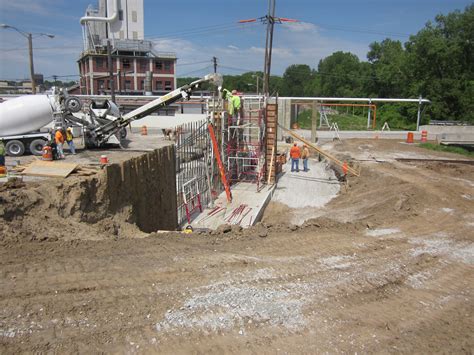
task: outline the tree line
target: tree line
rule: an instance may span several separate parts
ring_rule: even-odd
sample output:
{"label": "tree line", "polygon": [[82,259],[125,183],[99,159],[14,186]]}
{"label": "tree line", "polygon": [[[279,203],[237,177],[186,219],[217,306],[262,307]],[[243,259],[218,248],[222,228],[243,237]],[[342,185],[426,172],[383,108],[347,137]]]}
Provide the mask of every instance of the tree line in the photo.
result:
{"label": "tree line", "polygon": [[[457,10],[446,15],[438,15],[416,34],[411,36],[405,43],[388,38],[380,42],[370,43],[366,61],[362,61],[355,55],[349,52],[338,51],[319,61],[315,69],[305,64],[294,64],[289,66],[282,76],[271,76],[269,85],[271,93],[276,93],[280,96],[310,97],[315,96],[407,98],[426,98],[432,101],[424,114],[424,120],[454,120],[474,123],[474,4],[470,4],[462,11]],[[390,122],[410,125],[416,118],[416,105],[392,104],[380,106],[380,113]],[[244,92],[256,92],[256,76],[263,76],[262,72],[250,72],[240,75],[224,76],[224,86]],[[178,82],[187,83],[195,78],[179,78]]]}

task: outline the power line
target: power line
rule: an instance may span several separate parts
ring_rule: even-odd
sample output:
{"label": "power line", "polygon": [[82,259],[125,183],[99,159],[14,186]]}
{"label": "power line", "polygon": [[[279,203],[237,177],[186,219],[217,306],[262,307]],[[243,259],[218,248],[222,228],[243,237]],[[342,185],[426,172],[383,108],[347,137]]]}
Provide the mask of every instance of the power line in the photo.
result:
{"label": "power line", "polygon": [[[69,46],[67,47],[35,47],[34,49],[35,51],[40,50],[49,50],[68,49],[82,49],[82,47],[74,46],[75,47]],[[4,52],[8,52],[19,51],[28,50],[28,48],[26,47],[19,47],[17,48],[0,48],[0,51]]]}
{"label": "power line", "polygon": [[[230,25],[232,25],[228,23],[224,23],[226,24],[219,24],[206,26],[202,26],[198,27],[185,29],[178,31],[176,31],[161,33],[158,35],[148,35],[145,37],[150,38],[163,37],[167,37],[171,35],[176,35],[189,33],[193,33],[197,31],[208,30],[213,30],[218,29],[222,27],[226,27]],[[236,24],[231,24],[234,25]]]}
{"label": "power line", "polygon": [[410,37],[410,34],[403,33],[387,32],[377,31],[372,29],[364,28],[355,28],[343,26],[325,24],[321,23],[316,23],[308,22],[304,22],[309,23],[319,27],[333,30],[349,32],[364,33],[382,35],[386,36],[401,37]]}
{"label": "power line", "polygon": [[[242,28],[242,26],[237,24],[233,24],[226,27],[219,28],[208,30],[209,29],[204,30],[191,32],[187,33],[184,33],[180,35],[168,36],[162,36],[148,37],[147,39],[152,41],[167,40],[183,39],[191,37],[209,35],[219,35],[225,32],[234,31],[237,29]],[[248,28],[248,25],[244,26]]]}
{"label": "power line", "polygon": [[220,68],[228,69],[230,70],[242,72],[257,72],[258,70],[247,69],[232,67],[227,66],[219,65]]}
{"label": "power line", "polygon": [[184,63],[176,64],[176,66],[183,66],[192,65],[201,64],[208,63],[211,61],[209,60],[205,60],[207,61],[194,62],[188,63]]}
{"label": "power line", "polygon": [[208,69],[212,68],[212,65],[208,65],[210,66],[207,66],[203,68],[198,69],[182,74],[179,75],[182,77],[187,76],[194,73],[202,71]]}

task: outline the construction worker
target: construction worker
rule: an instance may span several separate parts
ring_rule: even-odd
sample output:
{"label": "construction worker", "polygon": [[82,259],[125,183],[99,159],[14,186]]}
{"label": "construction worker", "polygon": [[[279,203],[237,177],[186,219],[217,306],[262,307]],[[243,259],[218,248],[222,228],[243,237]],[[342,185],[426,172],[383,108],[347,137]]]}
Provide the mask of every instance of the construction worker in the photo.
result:
{"label": "construction worker", "polygon": [[301,158],[303,161],[304,172],[308,172],[309,171],[308,166],[309,150],[306,144],[304,144],[303,147],[301,154]]}
{"label": "construction worker", "polygon": [[240,125],[240,118],[241,100],[239,96],[237,94],[237,90],[233,89],[231,93],[228,89],[223,89],[223,95],[224,99],[228,101],[228,112],[229,114],[232,119],[232,124],[235,125]]}
{"label": "construction worker", "polygon": [[76,154],[75,147],[73,139],[74,138],[72,128],[70,127],[69,126],[66,130],[66,141],[69,147],[70,152],[74,155]]}
{"label": "construction worker", "polygon": [[293,171],[299,172],[299,159],[301,154],[300,149],[297,145],[297,143],[294,143],[293,147],[290,150],[290,155],[292,163],[291,170],[291,172],[295,172]]}
{"label": "construction worker", "polygon": [[5,166],[5,147],[4,143],[2,139],[0,139],[0,166]]}
{"label": "construction worker", "polygon": [[57,129],[55,133],[54,139],[56,144],[56,147],[59,159],[63,159],[65,158],[63,150],[63,145],[65,140],[62,131],[62,129]]}

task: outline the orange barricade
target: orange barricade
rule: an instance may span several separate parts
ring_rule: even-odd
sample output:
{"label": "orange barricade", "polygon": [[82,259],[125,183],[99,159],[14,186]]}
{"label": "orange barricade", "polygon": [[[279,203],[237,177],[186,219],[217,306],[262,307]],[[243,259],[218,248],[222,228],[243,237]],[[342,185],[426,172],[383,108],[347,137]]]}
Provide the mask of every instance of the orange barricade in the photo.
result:
{"label": "orange barricade", "polygon": [[108,159],[106,155],[101,155],[100,159],[100,163],[102,164],[106,164],[108,163]]}
{"label": "orange barricade", "polygon": [[48,161],[52,161],[53,159],[52,152],[52,148],[49,146],[44,146],[43,148],[43,152],[42,156],[43,160]]}
{"label": "orange barricade", "polygon": [[427,142],[427,138],[428,132],[425,130],[424,129],[421,133],[421,142]]}
{"label": "orange barricade", "polygon": [[414,136],[413,132],[408,132],[407,135],[406,143],[414,143]]}

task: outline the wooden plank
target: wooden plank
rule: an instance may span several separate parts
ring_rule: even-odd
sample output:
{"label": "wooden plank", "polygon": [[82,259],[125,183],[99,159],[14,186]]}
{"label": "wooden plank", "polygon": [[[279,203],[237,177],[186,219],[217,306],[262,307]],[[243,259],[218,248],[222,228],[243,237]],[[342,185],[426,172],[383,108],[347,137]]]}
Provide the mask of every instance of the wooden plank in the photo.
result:
{"label": "wooden plank", "polygon": [[60,177],[65,178],[70,174],[78,167],[78,163],[69,163],[53,161],[46,161],[36,160],[29,165],[23,172],[24,175],[36,176],[55,177]]}
{"label": "wooden plank", "polygon": [[[280,128],[285,131],[289,133],[290,135],[304,143],[308,146],[315,150],[320,154],[331,160],[338,165],[342,167],[344,163],[333,156],[317,147],[313,144],[290,130],[280,125],[279,126]],[[357,171],[351,167],[347,166],[347,170],[356,176],[360,176],[360,172]]]}
{"label": "wooden plank", "polygon": [[269,186],[272,178],[273,172],[274,159],[275,147],[272,148],[272,149],[270,165],[268,176],[268,180],[267,183]]}

